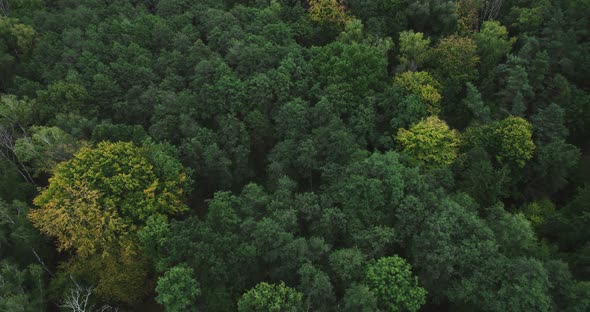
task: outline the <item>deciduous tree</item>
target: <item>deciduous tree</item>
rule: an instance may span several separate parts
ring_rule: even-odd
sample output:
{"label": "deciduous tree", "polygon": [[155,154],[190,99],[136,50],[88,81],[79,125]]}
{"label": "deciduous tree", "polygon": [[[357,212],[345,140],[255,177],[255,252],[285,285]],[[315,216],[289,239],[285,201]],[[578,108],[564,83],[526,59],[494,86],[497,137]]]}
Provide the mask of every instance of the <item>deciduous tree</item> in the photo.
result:
{"label": "deciduous tree", "polygon": [[238,303],[238,311],[243,312],[266,311],[278,312],[283,311],[295,312],[296,311],[303,311],[302,302],[302,295],[294,289],[287,286],[283,283],[277,284],[269,284],[265,282],[262,282],[246,292],[241,298]]}
{"label": "deciduous tree", "polygon": [[418,278],[412,275],[411,266],[403,259],[398,256],[393,256],[379,259],[367,268],[366,275],[367,285],[376,295],[379,307],[385,311],[418,311],[422,305],[426,303],[426,291],[418,285]]}
{"label": "deciduous tree", "polygon": [[158,294],[156,297],[156,301],[164,306],[168,312],[197,311],[195,300],[200,293],[200,284],[193,278],[194,271],[185,265],[178,265],[169,270],[158,280],[156,288]]}
{"label": "deciduous tree", "polygon": [[454,161],[458,154],[458,147],[460,142],[459,133],[455,130],[450,129],[445,122],[436,117],[428,117],[428,118],[412,126],[408,130],[400,129],[396,137],[396,141],[399,145],[399,148],[402,152],[407,154],[420,163],[430,168],[442,167],[450,164]]}

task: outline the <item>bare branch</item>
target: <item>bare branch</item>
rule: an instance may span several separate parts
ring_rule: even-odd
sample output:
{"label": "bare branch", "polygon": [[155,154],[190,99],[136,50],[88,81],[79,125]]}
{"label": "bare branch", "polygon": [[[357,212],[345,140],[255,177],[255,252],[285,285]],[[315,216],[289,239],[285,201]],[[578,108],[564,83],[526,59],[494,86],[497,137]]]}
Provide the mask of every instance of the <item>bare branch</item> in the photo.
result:
{"label": "bare branch", "polygon": [[92,311],[92,306],[88,306],[89,300],[92,293],[92,289],[93,288],[89,287],[84,289],[79,288],[75,289],[70,289],[69,293],[66,297],[64,301],[60,306],[62,308],[69,309],[73,312],[88,312]]}
{"label": "bare branch", "polygon": [[3,15],[8,16],[9,12],[9,5],[8,0],[0,0],[0,11],[1,11]]}
{"label": "bare branch", "polygon": [[483,1],[482,10],[482,16],[484,21],[487,20],[491,20],[496,19],[499,13],[501,8],[504,1],[505,0],[485,0]]}
{"label": "bare branch", "polygon": [[31,248],[31,249],[38,260],[45,270],[47,272],[53,277],[54,277],[53,273],[50,271],[42,260],[33,248]]}
{"label": "bare branch", "polygon": [[0,210],[0,220],[5,221],[7,221],[11,223],[11,224],[15,224],[15,222],[10,216],[8,213],[2,210]]}
{"label": "bare branch", "polygon": [[95,308],[93,303],[92,305],[90,301],[93,291],[93,287],[82,288],[74,281],[76,288],[72,288],[60,306],[61,308],[68,309],[73,312],[117,312],[118,308],[108,305],[104,305],[99,308]]}
{"label": "bare branch", "polygon": [[[14,146],[15,139],[13,134],[14,130],[11,131],[0,124],[0,156],[8,160],[17,170],[25,180],[27,182],[35,185],[35,182],[25,165],[20,160],[15,153],[15,144]],[[6,151],[6,152],[2,150],[3,147]]]}

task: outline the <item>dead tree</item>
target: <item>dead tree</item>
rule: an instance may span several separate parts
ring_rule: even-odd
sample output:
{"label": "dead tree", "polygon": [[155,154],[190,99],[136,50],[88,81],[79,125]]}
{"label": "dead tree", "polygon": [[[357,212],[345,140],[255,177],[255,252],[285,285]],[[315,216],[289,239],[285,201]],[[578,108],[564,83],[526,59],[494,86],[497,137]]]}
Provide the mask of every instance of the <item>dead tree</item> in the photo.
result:
{"label": "dead tree", "polygon": [[8,16],[9,12],[9,5],[8,0],[0,0],[0,10],[4,16]]}
{"label": "dead tree", "polygon": [[482,3],[482,10],[481,12],[483,21],[496,19],[499,14],[501,8],[504,1],[505,0],[484,0]]}
{"label": "dead tree", "polygon": [[68,310],[72,312],[117,312],[118,308],[111,307],[110,305],[104,305],[98,308],[95,308],[95,305],[91,303],[91,299],[93,288],[91,287],[81,287],[75,282],[75,288],[70,289],[70,291],[60,306],[60,308]]}

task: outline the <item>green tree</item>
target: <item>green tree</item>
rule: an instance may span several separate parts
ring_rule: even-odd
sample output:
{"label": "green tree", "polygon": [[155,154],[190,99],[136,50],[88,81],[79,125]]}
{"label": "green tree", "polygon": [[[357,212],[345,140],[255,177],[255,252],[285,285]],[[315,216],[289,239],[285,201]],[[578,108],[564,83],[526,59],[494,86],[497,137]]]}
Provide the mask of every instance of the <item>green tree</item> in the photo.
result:
{"label": "green tree", "polygon": [[460,0],[456,2],[457,26],[458,30],[460,34],[469,34],[475,32],[479,29],[480,23],[480,13],[481,5],[480,1],[474,0]]}
{"label": "green tree", "polygon": [[103,123],[93,128],[92,134],[92,139],[98,142],[105,141],[118,142],[116,141],[132,142],[136,144],[141,144],[145,140],[149,138],[142,126],[138,125],[115,124],[109,123]]}
{"label": "green tree", "polygon": [[371,312],[378,311],[377,297],[371,289],[367,286],[363,284],[353,284],[350,288],[346,290],[343,300],[344,305],[343,310],[347,312]]}
{"label": "green tree", "polygon": [[366,26],[368,31],[379,36],[395,36],[404,30],[408,29],[408,23],[407,8],[411,1],[402,0],[376,1],[366,0],[347,0],[351,14],[361,19]]}
{"label": "green tree", "polygon": [[524,215],[520,213],[514,214],[506,212],[500,204],[488,209],[489,216],[487,220],[489,227],[493,230],[501,253],[511,258],[526,256],[532,257],[536,256],[537,246],[537,239],[530,223]]}
{"label": "green tree", "polygon": [[418,311],[422,305],[426,303],[426,290],[419,286],[417,277],[413,276],[411,270],[411,266],[403,259],[398,256],[393,256],[379,259],[368,267],[366,273],[366,280],[369,287],[376,295],[379,307],[385,311]]}
{"label": "green tree", "polygon": [[306,263],[300,268],[298,272],[301,277],[300,287],[304,297],[303,305],[307,310],[322,311],[329,311],[335,303],[335,297],[332,284],[328,275],[310,263]]}
{"label": "green tree", "polygon": [[[348,44],[340,42],[334,42],[323,47],[313,48],[312,51],[313,58],[311,61],[311,65],[317,76],[315,78],[323,87],[333,84],[345,84],[356,95],[361,97],[373,90],[378,91],[384,89],[387,73],[387,65],[386,50],[382,47],[377,47],[367,44],[355,42]],[[350,64],[358,64],[355,66],[350,66]]]}
{"label": "green tree", "polygon": [[398,70],[403,71],[407,70],[411,71],[415,71],[425,63],[429,55],[430,43],[430,38],[424,38],[423,33],[411,31],[402,31],[399,36],[399,42],[400,64]]}
{"label": "green tree", "polygon": [[242,312],[267,311],[277,312],[284,311],[303,311],[302,304],[302,295],[294,289],[287,286],[283,283],[277,284],[270,284],[263,282],[258,284],[253,288],[247,291],[240,299],[238,303],[238,311]]}
{"label": "green tree", "polygon": [[9,161],[5,159],[0,159],[0,169],[3,173],[0,177],[0,197],[8,201],[17,200],[25,200],[29,198],[33,198],[35,194],[35,186],[24,180],[18,169]]}
{"label": "green tree", "polygon": [[552,219],[557,217],[555,206],[548,198],[539,200],[528,203],[523,207],[522,212],[530,223],[533,229],[538,230],[551,221]]}
{"label": "green tree", "polygon": [[504,111],[517,116],[523,117],[527,110],[530,100],[534,95],[534,89],[530,84],[529,75],[526,66],[526,60],[514,55],[508,55],[507,63],[496,66],[495,73],[502,87],[499,90],[496,95],[499,99],[502,106],[501,107]]}
{"label": "green tree", "polygon": [[158,279],[156,290],[158,294],[156,297],[156,301],[165,307],[166,311],[170,312],[191,311],[196,311],[196,304],[195,300],[200,293],[199,283],[193,278],[194,271],[185,265],[178,265],[167,271],[163,276]]}
{"label": "green tree", "polygon": [[467,93],[465,97],[461,103],[471,111],[473,117],[473,121],[477,123],[485,124],[491,122],[491,114],[490,109],[483,101],[480,93],[476,87],[471,83],[467,83]]}
{"label": "green tree", "polygon": [[567,264],[560,260],[551,260],[553,261],[548,261],[543,264],[548,274],[550,284],[549,288],[556,309],[570,312],[587,310],[590,306],[590,300],[588,296],[590,293],[590,286],[587,281],[579,281],[575,280],[571,273]]}
{"label": "green tree", "polygon": [[467,120],[467,112],[464,107],[460,106],[457,96],[462,92],[467,82],[474,82],[478,77],[478,71],[479,57],[477,54],[477,45],[473,39],[454,35],[442,39],[432,51],[433,75],[439,81],[443,82],[444,89],[443,96],[445,102],[443,106],[443,114],[453,124],[465,124]]}
{"label": "green tree", "polygon": [[43,270],[41,266],[32,264],[22,270],[18,266],[4,260],[0,262],[0,281],[2,281],[2,287],[0,287],[0,308],[4,311],[26,312],[41,311],[45,310],[43,299],[44,295],[44,281]]}
{"label": "green tree", "polygon": [[428,34],[439,36],[442,36],[450,34],[454,32],[457,24],[456,3],[455,1],[418,0],[420,1],[390,1],[394,3],[398,2],[407,3],[407,8],[404,12],[407,17],[409,25],[408,28]]}
{"label": "green tree", "polygon": [[488,207],[496,203],[498,200],[506,195],[506,187],[510,180],[509,171],[506,167],[497,168],[494,166],[493,159],[482,146],[477,146],[465,153],[460,165],[457,169],[458,184],[461,190],[467,193],[483,207]]}
{"label": "green tree", "polygon": [[516,40],[516,38],[509,38],[507,29],[498,22],[496,21],[484,21],[480,31],[472,35],[477,45],[477,50],[481,59],[480,70],[481,77],[486,77],[493,69],[511,50],[512,46]]}
{"label": "green tree", "polygon": [[3,259],[9,259],[16,263],[21,264],[32,263],[36,260],[32,252],[32,250],[42,255],[46,253],[46,249],[38,232],[26,218],[29,207],[23,202],[16,200],[10,202],[6,202],[0,199],[0,247],[0,257]]}
{"label": "green tree", "polygon": [[[420,281],[428,291],[434,301],[439,301],[453,295],[453,302],[461,302],[470,297],[468,293],[454,294],[455,290],[460,291],[472,288],[469,283],[470,279],[479,276],[486,276],[484,268],[488,260],[499,256],[496,242],[492,231],[478,215],[471,202],[464,197],[461,204],[454,199],[446,198],[441,201],[439,197],[433,204],[435,212],[428,215],[418,229],[418,234],[412,238],[411,253]],[[429,212],[434,209],[429,205]],[[484,295],[488,290],[482,292]]]}
{"label": "green tree", "polygon": [[19,158],[15,149],[15,142],[21,138],[26,137],[27,133],[27,129],[33,121],[33,108],[34,102],[26,99],[20,99],[12,95],[2,95],[0,98],[0,156],[20,174],[25,181],[34,185],[35,182],[29,169]]}
{"label": "green tree", "polygon": [[85,87],[81,84],[63,81],[58,81],[48,86],[46,90],[42,90],[37,92],[36,112],[41,120],[47,121],[52,120],[56,117],[57,114],[77,114],[92,117],[94,108],[87,106],[88,100],[88,93]]}
{"label": "green tree", "polygon": [[7,17],[4,13],[0,18],[0,90],[5,93],[10,85],[11,87],[12,81],[16,73],[16,67],[30,55],[34,47],[36,34],[35,30],[31,27],[22,23],[18,19]]}
{"label": "green tree", "polygon": [[538,147],[532,162],[534,173],[533,183],[530,183],[530,188],[544,194],[551,194],[565,187],[569,183],[568,179],[579,160],[582,154],[577,146],[566,142],[568,134],[568,130],[565,126],[564,111],[559,105],[552,103],[544,109],[539,110],[537,114],[533,115],[531,119],[534,129],[534,142]]}
{"label": "green tree", "polygon": [[428,117],[428,118],[412,126],[407,130],[401,128],[396,136],[396,141],[399,145],[399,149],[410,156],[421,164],[429,168],[435,168],[447,166],[453,162],[458,154],[458,147],[460,142],[459,133],[455,130],[450,129],[445,122],[435,117]]}
{"label": "green tree", "polygon": [[[483,272],[467,283],[463,289],[457,289],[457,293],[463,293],[464,298],[473,305],[476,305],[488,311],[522,311],[526,310],[543,311],[550,311],[552,302],[549,293],[549,286],[548,273],[539,260],[531,258],[525,258],[507,259],[499,256],[499,258],[490,260],[495,264],[490,265]],[[475,293],[468,293],[475,290]],[[485,268],[486,264],[481,266]]]}
{"label": "green tree", "polygon": [[589,208],[588,203],[590,199],[590,185],[585,185],[578,188],[574,197],[561,210],[557,219],[557,227],[551,232],[558,233],[557,240],[561,250],[570,254],[569,263],[575,276],[581,279],[587,279],[590,275],[588,268],[588,256],[590,253],[589,239],[590,241],[590,230],[586,227],[581,225],[588,222],[589,218]]}
{"label": "green tree", "polygon": [[78,148],[78,144],[74,138],[59,128],[55,127],[49,127],[33,126],[29,133],[30,137],[21,138],[16,140],[15,145],[15,153],[20,160],[31,165],[34,176],[38,176],[41,173],[50,173],[56,165],[70,158]]}
{"label": "green tree", "polygon": [[333,252],[329,257],[330,266],[336,277],[340,285],[352,285],[352,282],[361,280],[363,269],[364,271],[365,257],[359,248],[349,248],[347,249],[341,249]]}

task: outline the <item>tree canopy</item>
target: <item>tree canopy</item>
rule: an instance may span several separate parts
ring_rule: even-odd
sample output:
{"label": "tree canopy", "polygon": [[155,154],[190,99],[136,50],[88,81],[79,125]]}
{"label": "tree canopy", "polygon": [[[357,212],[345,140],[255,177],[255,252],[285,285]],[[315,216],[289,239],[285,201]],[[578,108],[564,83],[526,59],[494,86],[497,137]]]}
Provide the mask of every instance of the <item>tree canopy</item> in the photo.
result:
{"label": "tree canopy", "polygon": [[0,311],[316,311],[321,312],[444,311],[590,311],[590,152],[590,41],[590,6],[587,0],[550,1],[452,0],[215,0],[79,1],[0,0]]}

